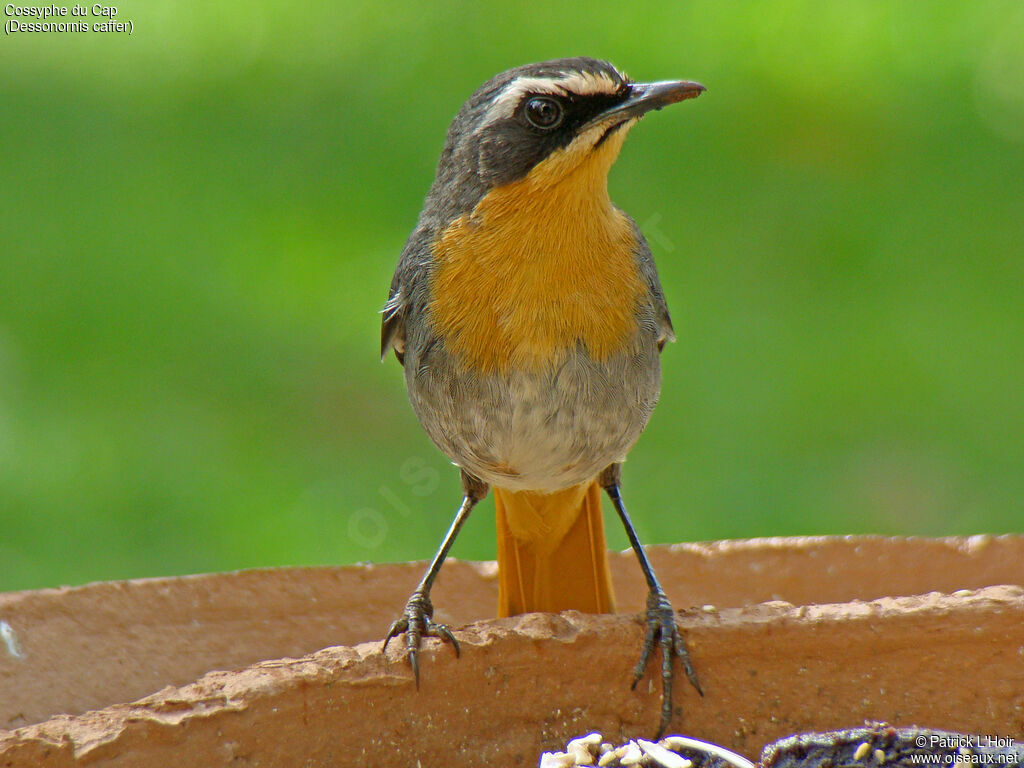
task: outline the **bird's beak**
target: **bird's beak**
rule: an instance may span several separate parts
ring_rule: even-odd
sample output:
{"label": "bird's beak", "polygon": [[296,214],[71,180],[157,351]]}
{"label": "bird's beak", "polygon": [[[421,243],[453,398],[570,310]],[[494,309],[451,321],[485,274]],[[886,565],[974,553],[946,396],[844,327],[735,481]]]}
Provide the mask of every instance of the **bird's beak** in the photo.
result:
{"label": "bird's beak", "polygon": [[662,81],[651,83],[631,83],[629,97],[623,102],[597,115],[592,122],[601,123],[611,120],[621,121],[638,118],[650,110],[657,110],[680,101],[697,97],[706,90],[704,86],[698,83],[687,81]]}

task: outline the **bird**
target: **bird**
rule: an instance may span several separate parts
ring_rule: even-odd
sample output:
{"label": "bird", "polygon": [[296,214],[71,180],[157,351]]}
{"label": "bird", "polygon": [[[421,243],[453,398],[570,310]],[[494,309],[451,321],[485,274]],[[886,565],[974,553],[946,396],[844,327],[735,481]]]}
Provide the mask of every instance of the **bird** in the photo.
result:
{"label": "bird", "polygon": [[515,67],[490,78],[469,97],[451,122],[422,212],[401,253],[381,315],[381,360],[392,350],[402,366],[412,408],[432,442],[459,468],[463,497],[452,524],[423,577],[385,637],[383,648],[404,632],[405,654],[419,687],[421,638],[436,637],[460,650],[451,629],[434,621],[430,590],[455,539],[474,507],[494,488],[498,545],[499,616],[573,609],[592,614],[615,611],[601,508],[603,488],[619,516],[648,585],[644,637],[632,684],[642,679],[656,647],[661,653],[662,704],[659,736],[673,716],[672,683],[677,659],[694,687],[702,692],[671,605],[636,534],[621,494],[621,464],[648,422],[660,394],[662,349],[676,337],[651,251],[636,222],[611,202],[606,179],[630,129],[648,112],[701,95],[705,86],[686,80],[635,82],[607,61],[578,56]]}

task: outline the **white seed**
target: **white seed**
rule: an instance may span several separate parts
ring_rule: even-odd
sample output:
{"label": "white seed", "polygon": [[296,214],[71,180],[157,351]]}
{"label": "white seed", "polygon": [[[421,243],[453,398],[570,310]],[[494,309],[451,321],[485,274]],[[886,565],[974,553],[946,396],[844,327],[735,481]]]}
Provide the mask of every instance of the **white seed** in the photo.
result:
{"label": "white seed", "polygon": [[857,748],[854,754],[854,759],[859,761],[863,759],[870,751],[870,744],[867,742],[862,742]]}
{"label": "white seed", "polygon": [[[756,768],[755,764],[743,756],[719,746],[700,740],[678,735],[672,735],[662,740],[659,745],[673,750],[690,749],[718,759],[735,768]],[[744,722],[743,718],[739,718],[740,723]]]}
{"label": "white seed", "polygon": [[594,732],[582,737],[577,738],[568,742],[567,747],[567,752],[573,755],[577,765],[585,766],[589,766],[594,764],[595,753],[601,741],[601,734]]}
{"label": "white seed", "polygon": [[592,766],[594,763],[594,756],[586,746],[578,743],[574,744],[571,741],[568,747],[568,753],[573,757],[575,765],[582,766]]}
{"label": "white seed", "polygon": [[875,761],[880,764],[884,763],[886,758],[886,753],[881,749],[876,749],[873,754]]}
{"label": "white seed", "polygon": [[625,752],[620,759],[621,764],[624,766],[639,765],[645,756],[635,741],[630,741],[625,747]]}
{"label": "white seed", "polygon": [[637,742],[641,749],[657,763],[665,768],[691,768],[693,762],[670,751],[664,747],[652,742],[638,739]]}
{"label": "white seed", "polygon": [[571,768],[575,765],[575,760],[573,756],[567,753],[561,752],[544,752],[541,757],[539,768]]}

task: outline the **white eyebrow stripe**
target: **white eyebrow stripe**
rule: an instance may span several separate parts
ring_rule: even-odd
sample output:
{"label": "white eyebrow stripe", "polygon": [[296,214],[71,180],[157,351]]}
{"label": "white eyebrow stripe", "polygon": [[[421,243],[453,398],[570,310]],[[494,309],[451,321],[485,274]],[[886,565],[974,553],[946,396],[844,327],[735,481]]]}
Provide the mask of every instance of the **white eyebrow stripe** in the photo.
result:
{"label": "white eyebrow stripe", "polygon": [[547,93],[557,95],[565,95],[569,93],[588,95],[602,93],[615,94],[622,85],[604,73],[578,72],[561,72],[558,77],[540,78],[523,76],[511,81],[490,106],[478,131],[499,120],[511,117],[523,96],[529,93]]}
{"label": "white eyebrow stripe", "polygon": [[567,91],[584,95],[590,95],[602,93],[612,95],[618,92],[621,85],[619,81],[613,80],[607,73],[579,72],[568,72],[558,81]]}
{"label": "white eyebrow stripe", "polygon": [[547,93],[557,95],[565,95],[566,91],[561,85],[562,78],[543,78],[521,77],[512,81],[494,101],[488,110],[483,125],[487,125],[501,119],[510,117],[524,95],[528,93]]}

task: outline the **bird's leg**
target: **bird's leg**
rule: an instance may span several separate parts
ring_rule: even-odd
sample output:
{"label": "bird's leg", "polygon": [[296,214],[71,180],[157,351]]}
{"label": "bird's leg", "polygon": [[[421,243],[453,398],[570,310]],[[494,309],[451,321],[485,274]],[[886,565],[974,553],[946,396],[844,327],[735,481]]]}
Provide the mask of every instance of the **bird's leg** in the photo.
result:
{"label": "bird's leg", "polygon": [[633,689],[643,676],[656,644],[660,646],[662,658],[661,673],[663,688],[661,717],[657,738],[663,735],[673,714],[673,659],[678,657],[690,682],[699,693],[703,695],[681,634],[675,621],[674,610],[656,576],[635,531],[620,494],[620,464],[613,464],[602,472],[599,481],[609,496],[621,520],[649,587],[645,619],[647,627],[640,658],[634,669]]}
{"label": "bird's leg", "polygon": [[440,547],[422,579],[410,597],[401,616],[392,623],[385,638],[382,651],[385,651],[391,639],[402,633],[406,633],[406,647],[407,657],[419,688],[419,674],[418,655],[421,637],[432,636],[451,643],[457,657],[459,653],[458,643],[448,627],[433,621],[433,606],[430,599],[430,589],[461,527],[477,503],[485,497],[488,491],[487,484],[462,471],[461,476],[464,493],[463,501]]}

